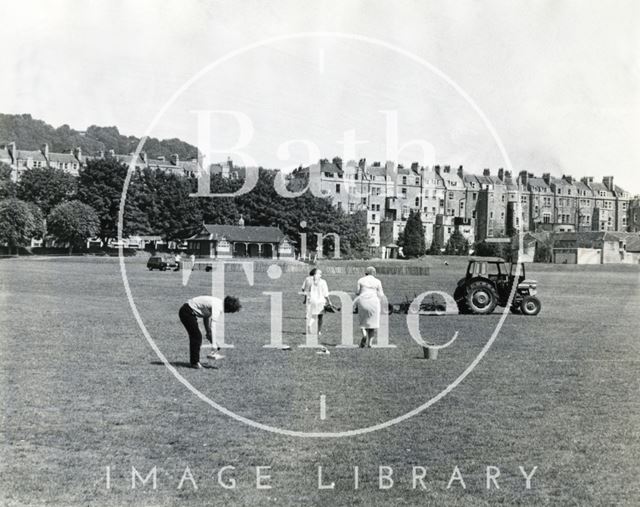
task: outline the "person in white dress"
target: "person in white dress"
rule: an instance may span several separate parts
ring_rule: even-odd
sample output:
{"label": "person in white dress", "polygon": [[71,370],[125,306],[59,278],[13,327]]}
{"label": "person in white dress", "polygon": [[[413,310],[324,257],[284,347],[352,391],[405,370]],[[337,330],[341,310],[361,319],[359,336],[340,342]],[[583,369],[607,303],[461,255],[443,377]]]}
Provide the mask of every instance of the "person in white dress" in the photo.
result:
{"label": "person in white dress", "polygon": [[312,333],[314,325],[317,323],[316,331],[318,335],[321,335],[322,326],[325,307],[329,294],[328,286],[325,280],[321,278],[322,273],[320,269],[315,268],[311,270],[310,275],[305,280],[302,287],[302,291],[305,295],[306,301],[306,327],[308,333]]}
{"label": "person in white dress", "polygon": [[356,300],[360,328],[362,333],[362,338],[360,343],[360,347],[371,346],[371,340],[376,336],[376,331],[380,326],[381,300],[384,294],[380,280],[375,277],[376,271],[374,267],[367,267],[365,271],[365,276],[359,279],[357,283]]}

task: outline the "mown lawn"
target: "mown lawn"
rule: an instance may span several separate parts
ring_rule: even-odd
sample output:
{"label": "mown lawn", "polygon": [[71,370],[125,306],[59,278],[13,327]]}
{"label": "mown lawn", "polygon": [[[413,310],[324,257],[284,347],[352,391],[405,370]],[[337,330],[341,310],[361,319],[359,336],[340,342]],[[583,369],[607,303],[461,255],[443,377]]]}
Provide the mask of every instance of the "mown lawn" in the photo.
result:
{"label": "mown lawn", "polygon": [[[38,259],[1,260],[0,362],[2,403],[0,495],[3,504],[106,505],[294,504],[377,505],[445,504],[639,504],[640,457],[640,343],[638,339],[639,273],[637,267],[536,266],[530,274],[539,281],[543,310],[537,318],[509,316],[488,354],[455,390],[421,414],[389,428],[348,438],[312,439],[274,434],[241,424],[199,400],[171,375],[146,341],[129,308],[116,259]],[[178,307],[190,296],[211,292],[211,276],[195,271],[185,287],[180,272],[148,273],[142,259],[126,259],[129,282],[138,310],[157,346],[185,379],[225,408],[265,424],[305,432],[343,431],[377,424],[403,414],[430,399],[455,380],[485,345],[500,315],[421,317],[423,337],[443,343],[457,330],[460,338],[435,361],[422,360],[422,351],[409,335],[404,316],[390,316],[390,338],[396,349],[340,349],[340,314],[327,315],[323,340],[331,354],[296,347],[304,342],[304,309],[297,291],[303,274],[286,273],[276,281],[257,271],[252,288],[241,273],[227,273],[226,292],[240,296],[244,306],[241,313],[227,316],[226,341],[235,345],[215,367],[196,371],[183,367],[188,361],[187,337],[177,318]],[[452,291],[464,268],[461,263],[432,259],[429,277],[381,276],[389,301],[396,302],[426,290]],[[292,351],[268,349],[270,303],[265,291],[283,291],[283,338]],[[148,485],[131,490],[132,465],[144,476],[156,466],[157,490]],[[354,291],[356,275],[326,275],[330,290]],[[217,472],[225,465],[235,466],[236,489],[223,489],[217,482]],[[256,489],[255,466],[270,466],[272,490]],[[377,476],[379,466],[393,467],[394,487],[380,491]],[[499,489],[486,490],[486,466],[500,467]],[[411,488],[413,467],[426,467],[425,490]],[[318,490],[317,466],[325,468],[324,482],[335,481],[335,490]],[[195,492],[189,480],[176,489],[188,465],[199,488]],[[528,491],[518,466],[536,470]],[[457,465],[466,485],[446,486]],[[326,396],[326,420],[320,418],[320,395]],[[359,466],[359,489],[353,490],[353,466]],[[105,469],[109,465],[111,488],[106,488]]]}

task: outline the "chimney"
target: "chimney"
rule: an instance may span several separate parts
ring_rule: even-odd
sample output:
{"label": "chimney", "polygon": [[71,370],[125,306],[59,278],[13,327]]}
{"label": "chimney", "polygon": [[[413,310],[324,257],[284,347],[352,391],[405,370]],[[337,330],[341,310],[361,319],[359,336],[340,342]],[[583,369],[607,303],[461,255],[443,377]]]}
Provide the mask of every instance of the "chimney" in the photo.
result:
{"label": "chimney", "polygon": [[522,171],[519,173],[519,177],[521,182],[524,187],[527,187],[528,185],[528,179],[529,179],[527,171]]}
{"label": "chimney", "polygon": [[165,158],[162,154],[161,156],[158,156],[157,159],[162,162],[165,162]]}
{"label": "chimney", "polygon": [[448,174],[449,172],[450,174],[450,169],[451,169],[449,165],[446,165],[444,168],[444,172]]}
{"label": "chimney", "polygon": [[105,158],[105,154],[104,150],[100,150],[98,153],[98,157],[101,159],[104,159]]}
{"label": "chimney", "polygon": [[17,161],[17,156],[16,143],[12,142],[7,145],[7,148],[9,152],[12,159],[12,163],[15,164]]}
{"label": "chimney", "polygon": [[171,163],[176,166],[180,165],[179,164],[179,155],[177,154],[173,154],[171,157]]}
{"label": "chimney", "polygon": [[419,168],[419,163],[417,162],[412,162],[411,167],[412,170],[416,172],[418,172]]}
{"label": "chimney", "polygon": [[483,176],[490,176],[490,169],[486,168],[483,171]]}
{"label": "chimney", "polygon": [[140,153],[140,157],[142,161],[146,166],[148,162],[148,157],[146,151],[141,151]]}
{"label": "chimney", "polygon": [[603,178],[603,183],[604,185],[609,191],[613,192],[614,189],[613,184],[613,176],[606,176],[604,177]]}
{"label": "chimney", "polygon": [[550,183],[550,173],[543,173],[542,178],[547,185],[551,184]]}
{"label": "chimney", "polygon": [[81,147],[77,146],[73,151],[73,153],[76,159],[81,163],[82,163],[82,151]]}
{"label": "chimney", "polygon": [[464,175],[464,172],[463,167],[461,164],[458,168],[457,172],[458,176],[462,179]]}
{"label": "chimney", "polygon": [[512,174],[511,171],[505,171],[505,178],[510,179],[512,178]]}
{"label": "chimney", "polygon": [[115,157],[115,151],[114,149],[110,149],[109,151],[108,149],[108,156],[111,157]]}
{"label": "chimney", "polygon": [[502,181],[504,181],[504,170],[503,168],[499,168],[498,173],[498,178]]}
{"label": "chimney", "polygon": [[238,222],[239,227],[244,228],[245,224],[242,214],[241,214],[240,218]]}
{"label": "chimney", "polygon": [[434,172],[435,170],[436,174],[441,175],[441,169],[440,165],[435,165],[434,168]]}
{"label": "chimney", "polygon": [[48,162],[49,159],[49,148],[48,143],[44,143],[41,147],[41,151],[43,155]]}
{"label": "chimney", "polygon": [[572,176],[568,175],[563,175],[563,179],[565,179],[569,184],[573,184],[574,182],[574,178]]}

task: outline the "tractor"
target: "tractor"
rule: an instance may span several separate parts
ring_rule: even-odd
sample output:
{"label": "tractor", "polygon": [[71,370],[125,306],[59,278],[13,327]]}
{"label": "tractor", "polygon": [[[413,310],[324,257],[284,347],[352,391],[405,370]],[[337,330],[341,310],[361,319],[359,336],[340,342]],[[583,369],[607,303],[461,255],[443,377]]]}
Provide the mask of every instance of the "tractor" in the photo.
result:
{"label": "tractor", "polygon": [[537,315],[541,309],[541,301],[536,297],[537,289],[537,281],[526,279],[525,266],[521,263],[521,271],[517,281],[515,276],[517,264],[513,263],[508,266],[504,259],[496,257],[474,257],[469,260],[466,276],[459,281],[454,293],[454,298],[461,314],[473,314],[482,315],[491,314],[498,305],[506,308],[514,283],[517,283],[516,289],[510,308],[511,312],[531,316]]}

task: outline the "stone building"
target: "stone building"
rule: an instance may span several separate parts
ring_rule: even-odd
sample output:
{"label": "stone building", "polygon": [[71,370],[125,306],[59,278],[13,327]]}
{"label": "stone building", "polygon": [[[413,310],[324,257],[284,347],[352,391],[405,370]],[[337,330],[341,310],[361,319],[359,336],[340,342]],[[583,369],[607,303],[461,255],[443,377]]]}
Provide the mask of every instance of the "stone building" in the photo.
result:
{"label": "stone building", "polygon": [[277,227],[245,226],[241,218],[239,225],[203,224],[201,231],[186,240],[190,251],[194,252],[197,258],[227,259],[232,258],[258,258],[279,259],[294,258],[293,247],[282,231]]}

